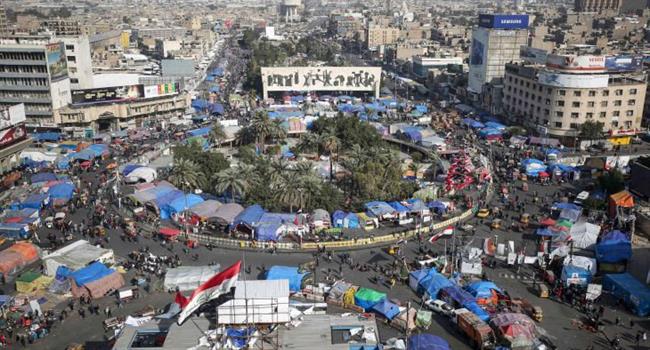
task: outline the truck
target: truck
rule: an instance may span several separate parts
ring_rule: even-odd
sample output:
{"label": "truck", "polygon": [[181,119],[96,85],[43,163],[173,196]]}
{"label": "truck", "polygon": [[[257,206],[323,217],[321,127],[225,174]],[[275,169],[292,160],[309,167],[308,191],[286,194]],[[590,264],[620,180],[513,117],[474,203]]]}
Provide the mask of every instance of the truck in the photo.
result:
{"label": "truck", "polygon": [[518,313],[522,313],[528,315],[529,317],[537,322],[541,322],[543,318],[543,312],[540,306],[536,306],[531,304],[527,299],[521,298],[515,298],[511,300],[510,307],[512,311]]}
{"label": "truck", "polygon": [[463,334],[469,338],[470,344],[474,349],[481,350],[494,349],[496,342],[494,333],[491,327],[466,308],[455,310],[456,316],[456,323]]}

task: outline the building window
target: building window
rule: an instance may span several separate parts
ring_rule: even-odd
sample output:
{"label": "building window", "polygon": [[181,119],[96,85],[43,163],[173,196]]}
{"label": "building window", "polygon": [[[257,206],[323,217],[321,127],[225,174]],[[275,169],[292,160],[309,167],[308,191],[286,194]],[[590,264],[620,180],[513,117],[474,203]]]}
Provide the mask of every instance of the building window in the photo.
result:
{"label": "building window", "polygon": [[570,125],[570,129],[579,129],[579,127],[577,123],[571,123]]}
{"label": "building window", "polygon": [[587,113],[586,114],[586,118],[589,119],[593,119],[593,113],[589,112]]}
{"label": "building window", "polygon": [[546,105],[550,105],[550,99],[545,99],[545,103]]}
{"label": "building window", "polygon": [[563,107],[565,105],[563,100],[558,100],[557,102],[556,100],[556,105],[560,107]]}
{"label": "building window", "polygon": [[544,109],[544,115],[547,116],[551,113],[550,112],[549,109]]}
{"label": "building window", "polygon": [[611,127],[616,128],[614,127],[618,127],[618,121],[612,121],[611,123]]}
{"label": "building window", "polygon": [[606,107],[608,106],[608,102],[606,101],[601,101],[601,107]]}
{"label": "building window", "polygon": [[623,90],[621,89],[617,89],[616,91],[615,89],[615,94],[616,96],[620,96],[623,95]]}
{"label": "building window", "polygon": [[614,106],[620,106],[622,105],[622,101],[620,100],[615,100],[614,102]]}
{"label": "building window", "polygon": [[577,112],[572,112],[571,114],[571,118],[575,119],[579,118],[579,113]]}
{"label": "building window", "polygon": [[592,90],[591,89],[588,93],[589,98],[590,97],[592,97],[596,96],[596,91]]}
{"label": "building window", "polygon": [[555,127],[558,128],[562,128],[562,122],[555,122]]}
{"label": "building window", "polygon": [[564,90],[558,90],[558,94],[561,96],[565,96],[566,95],[566,91]]}
{"label": "building window", "polygon": [[603,90],[602,92],[602,96],[609,96],[609,90]]}
{"label": "building window", "polygon": [[575,97],[580,97],[581,95],[581,91],[574,91],[573,94]]}
{"label": "building window", "polygon": [[563,112],[559,111],[556,111],[556,117],[561,117],[559,118],[563,117]]}
{"label": "building window", "polygon": [[75,45],[65,45],[65,49],[69,51],[74,52],[75,47],[73,46]]}
{"label": "building window", "polygon": [[634,106],[635,104],[635,100],[633,99],[629,100],[628,99],[627,105],[630,106]]}
{"label": "building window", "polygon": [[546,89],[547,93],[547,94],[551,94],[552,92],[552,88],[548,88]]}
{"label": "building window", "polygon": [[620,115],[620,111],[613,111],[612,116],[615,117],[619,117]]}
{"label": "building window", "polygon": [[626,116],[628,117],[632,117],[634,115],[634,111],[632,110],[627,110],[626,112]]}
{"label": "building window", "polygon": [[637,89],[635,88],[631,89],[629,91],[630,96],[631,95],[636,95],[637,93]]}
{"label": "building window", "polygon": [[577,108],[581,107],[580,106],[580,102],[576,101],[572,102],[572,107]]}
{"label": "building window", "polygon": [[77,78],[70,78],[70,83],[73,84],[78,84],[79,82]]}
{"label": "building window", "polygon": [[599,117],[602,118],[606,118],[606,112],[600,112]]}
{"label": "building window", "polygon": [[67,56],[67,61],[70,62],[76,62],[76,57],[74,56]]}
{"label": "building window", "polygon": [[595,107],[595,102],[593,101],[588,101],[587,103],[588,107]]}

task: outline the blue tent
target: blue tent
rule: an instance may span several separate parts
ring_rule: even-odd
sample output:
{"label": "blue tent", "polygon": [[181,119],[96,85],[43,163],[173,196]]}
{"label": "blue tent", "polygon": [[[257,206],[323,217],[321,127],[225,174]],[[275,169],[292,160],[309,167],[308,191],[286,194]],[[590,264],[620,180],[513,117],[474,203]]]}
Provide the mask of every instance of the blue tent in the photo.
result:
{"label": "blue tent", "polygon": [[438,298],[447,302],[453,305],[460,305],[462,306],[476,301],[476,299],[470,294],[457,285],[453,284],[451,286],[445,287],[441,289]]}
{"label": "blue tent", "polygon": [[488,128],[487,127],[480,129],[478,133],[479,135],[480,136],[485,138],[489,136],[499,136],[503,133],[500,130],[492,128]]}
{"label": "blue tent", "polygon": [[203,127],[205,128],[201,128],[187,131],[186,134],[190,137],[204,136],[209,134],[211,132],[212,128],[210,127]]}
{"label": "blue tent", "polygon": [[620,274],[606,274],[603,279],[602,282],[603,289],[610,292],[616,299],[623,300],[627,307],[629,307],[637,316],[644,317],[648,316],[650,313],[650,288],[646,285],[636,279],[628,273],[624,273]]}
{"label": "blue tent", "polygon": [[574,209],[566,208],[561,211],[559,218],[562,219],[566,219],[572,222],[577,222],[580,217],[582,213],[582,209]]}
{"label": "blue tent", "polygon": [[536,235],[540,236],[544,236],[549,237],[556,236],[557,234],[548,228],[539,228],[537,229],[536,230]]}
{"label": "blue tent", "polygon": [[596,258],[598,262],[611,263],[619,263],[630,259],[632,255],[631,242],[626,233],[616,230],[608,233],[602,237],[600,242],[596,246]]}
{"label": "blue tent", "polygon": [[440,337],[430,334],[417,334],[409,337],[408,342],[408,346],[407,350],[451,350],[451,348],[447,341]]}
{"label": "blue tent", "polygon": [[429,269],[423,269],[419,270],[413,271],[409,273],[409,285],[413,291],[417,293],[418,292],[418,288],[419,282],[429,274]]}
{"label": "blue tent", "polygon": [[61,133],[55,132],[42,132],[40,133],[35,133],[31,134],[32,139],[37,142],[42,142],[46,141],[51,142],[56,142],[60,140],[62,138]]}
{"label": "blue tent", "polygon": [[485,123],[485,126],[488,128],[495,129],[499,131],[502,131],[506,129],[506,126],[500,123],[492,121],[489,121]]}
{"label": "blue tent", "polygon": [[266,272],[266,280],[280,280],[285,279],[289,281],[289,288],[291,292],[299,292],[302,288],[302,279],[309,273],[300,273],[298,267],[282,266],[273,266]]}
{"label": "blue tent", "polygon": [[406,213],[410,212],[409,208],[408,208],[399,202],[395,201],[387,203],[397,212],[400,213]]}
{"label": "blue tent", "polygon": [[561,279],[565,285],[573,284],[577,284],[585,286],[591,281],[592,276],[590,271],[585,268],[580,267],[572,265],[564,265],[561,274]]}
{"label": "blue tent", "polygon": [[20,209],[26,208],[41,209],[48,200],[50,195],[42,193],[40,194],[33,194],[26,198],[20,205]]}
{"label": "blue tent", "polygon": [[191,107],[195,109],[196,110],[203,110],[207,108],[208,106],[208,101],[203,99],[196,99],[191,102]]}
{"label": "blue tent", "polygon": [[109,275],[115,271],[107,267],[103,264],[99,262],[94,262],[89,265],[83,268],[78,270],[71,273],[70,276],[75,282],[78,286],[82,286],[90,282],[98,280],[104,277]]}
{"label": "blue tent", "polygon": [[239,349],[246,347],[249,341],[254,335],[256,331],[256,327],[247,327],[249,328],[242,329],[230,328],[226,328],[226,334],[228,338],[234,347],[234,348]]}
{"label": "blue tent", "polygon": [[372,201],[374,202],[369,202],[365,204],[365,207],[368,212],[377,217],[382,217],[380,216],[391,214],[395,212],[395,209],[388,204],[388,203],[381,201]]}
{"label": "blue tent", "polygon": [[428,207],[434,211],[438,213],[443,214],[445,213],[447,209],[447,205],[444,203],[440,201],[432,201],[427,204]]}
{"label": "blue tent", "polygon": [[338,228],[359,228],[359,219],[357,215],[353,213],[347,213],[340,210],[336,210],[332,215],[332,221],[333,227]]}
{"label": "blue tent", "polygon": [[211,114],[216,114],[223,115],[225,112],[224,106],[222,104],[218,103],[211,103],[210,105],[209,103],[208,109]]}
{"label": "blue tent", "polygon": [[453,286],[453,283],[446,278],[446,277],[439,273],[434,269],[430,269],[427,275],[420,280],[418,284],[418,294],[422,295],[426,293],[431,298],[438,298],[439,291],[445,288]]}
{"label": "blue tent", "polygon": [[251,229],[258,223],[259,223],[261,218],[265,211],[260,205],[256,204],[246,208],[246,209],[237,215],[233,221],[232,227],[235,227],[239,225],[245,225]]}
{"label": "blue tent", "polygon": [[470,294],[477,298],[491,298],[493,290],[499,292],[497,293],[502,293],[501,289],[497,285],[490,281],[477,281],[469,284],[465,288]]}
{"label": "blue tent", "polygon": [[557,210],[572,209],[576,210],[580,210],[582,208],[576,204],[570,203],[557,202],[552,204],[552,209]]}
{"label": "blue tent", "polygon": [[428,209],[428,208],[424,202],[420,199],[409,199],[405,202],[407,202],[407,209],[408,207],[411,212],[418,212],[423,211]]}
{"label": "blue tent", "polygon": [[72,198],[75,188],[73,184],[69,183],[63,183],[52,186],[47,193],[52,199],[62,199],[69,200]]}
{"label": "blue tent", "polygon": [[399,306],[391,302],[384,298],[382,301],[372,306],[371,310],[385,317],[386,319],[391,320],[396,317],[400,313]]}
{"label": "blue tent", "polygon": [[215,85],[211,87],[210,86],[209,91],[211,93],[219,93],[221,91],[219,86]]}
{"label": "blue tent", "polygon": [[161,217],[163,216],[168,218],[175,214],[180,213],[204,201],[202,197],[194,194],[185,194],[173,200],[161,208]]}
{"label": "blue tent", "polygon": [[259,218],[259,222],[254,227],[256,239],[260,241],[276,241],[278,238],[279,230],[281,226],[287,223],[293,223],[297,217],[293,214],[269,213],[265,213]]}
{"label": "blue tent", "polygon": [[124,176],[127,176],[134,170],[138,168],[143,167],[143,165],[135,164],[126,164],[121,173],[123,177]]}
{"label": "blue tent", "polygon": [[22,239],[26,239],[29,235],[29,225],[24,223],[0,223],[0,235],[7,238],[17,240]]}
{"label": "blue tent", "polygon": [[464,118],[463,121],[464,124],[471,127],[471,128],[476,129],[484,128],[485,126],[484,124],[476,120],[469,118]]}
{"label": "blue tent", "polygon": [[461,305],[473,313],[480,319],[483,321],[488,322],[490,318],[490,314],[482,308],[480,307],[476,301],[471,301],[467,303]]}
{"label": "blue tent", "polygon": [[428,111],[428,107],[426,105],[420,104],[415,106],[415,109],[421,113],[427,113]]}
{"label": "blue tent", "polygon": [[211,75],[219,77],[224,75],[224,69],[220,67],[217,67],[212,70],[210,74]]}
{"label": "blue tent", "polygon": [[57,180],[57,176],[53,173],[37,173],[33,175],[32,174],[31,181],[32,184],[42,182],[54,181]]}

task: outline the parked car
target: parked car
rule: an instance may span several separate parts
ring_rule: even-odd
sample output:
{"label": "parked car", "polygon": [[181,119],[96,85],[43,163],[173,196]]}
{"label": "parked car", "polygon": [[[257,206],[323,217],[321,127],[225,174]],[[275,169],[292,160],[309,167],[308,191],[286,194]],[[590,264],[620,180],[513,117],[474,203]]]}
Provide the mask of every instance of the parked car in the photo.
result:
{"label": "parked car", "polygon": [[486,208],[481,208],[476,215],[479,218],[485,218],[489,216],[490,214],[490,210]]}
{"label": "parked car", "polygon": [[437,299],[428,299],[425,303],[426,307],[435,312],[444,315],[449,316],[454,315],[454,313],[455,309],[444,301]]}

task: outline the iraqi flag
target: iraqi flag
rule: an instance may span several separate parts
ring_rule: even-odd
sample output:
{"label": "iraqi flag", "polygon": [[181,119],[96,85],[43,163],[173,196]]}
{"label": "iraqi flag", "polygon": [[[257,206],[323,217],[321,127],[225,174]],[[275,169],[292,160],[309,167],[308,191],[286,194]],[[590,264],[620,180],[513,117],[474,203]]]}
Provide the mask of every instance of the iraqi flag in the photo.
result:
{"label": "iraqi flag", "polygon": [[238,261],[233,265],[215,275],[195,290],[189,298],[186,298],[179,293],[177,294],[175,303],[181,305],[182,309],[179,316],[178,323],[180,325],[195,311],[202,305],[230,291],[237,281],[240,271],[241,261]]}
{"label": "iraqi flag", "polygon": [[432,236],[429,240],[430,243],[434,243],[436,241],[440,238],[444,236],[449,236],[453,235],[454,231],[454,227],[453,226],[449,226],[442,231]]}

